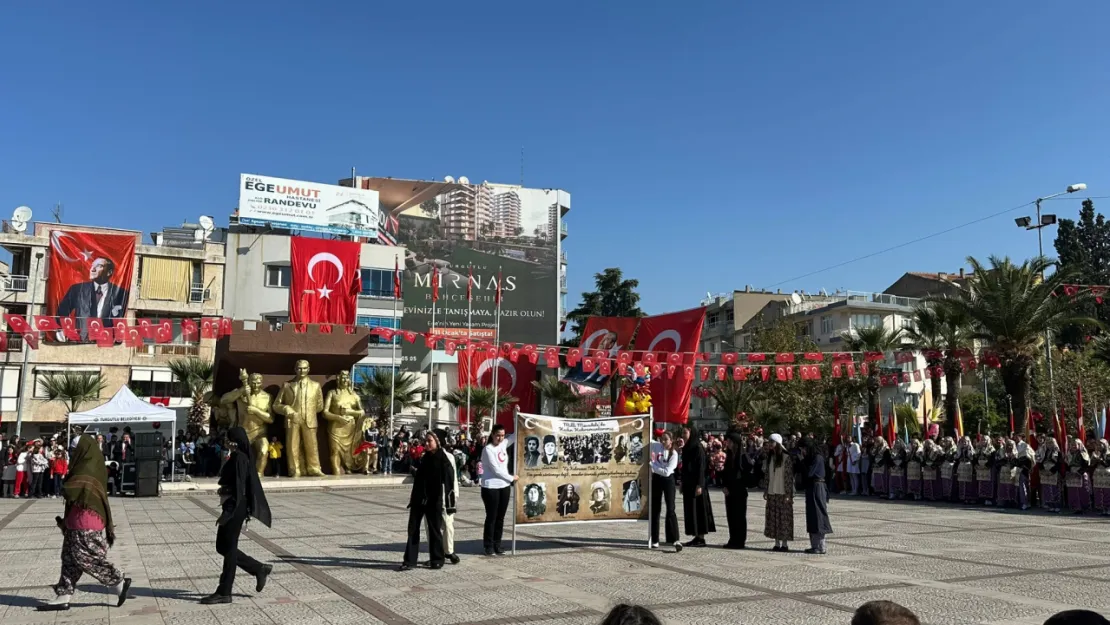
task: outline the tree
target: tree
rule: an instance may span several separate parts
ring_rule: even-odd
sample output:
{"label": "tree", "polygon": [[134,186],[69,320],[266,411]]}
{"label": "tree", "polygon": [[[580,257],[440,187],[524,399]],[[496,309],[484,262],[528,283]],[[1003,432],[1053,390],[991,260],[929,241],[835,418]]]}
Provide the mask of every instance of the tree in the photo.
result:
{"label": "tree", "polygon": [[729,423],[735,424],[739,413],[744,412],[749,408],[752,400],[755,396],[755,388],[751,383],[737,381],[730,377],[726,377],[724,381],[718,380],[706,389],[715,403],[717,409]]}
{"label": "tree", "polygon": [[524,232],[524,228],[519,226],[515,228],[513,232],[513,236],[518,238],[521,237]]}
{"label": "tree", "polygon": [[576,404],[581,398],[578,392],[555,375],[545,375],[541,380],[530,382],[544,399],[549,399],[555,404],[556,417],[566,417],[568,408]]}
{"label": "tree", "polygon": [[[943,368],[947,389],[944,396],[946,432],[955,431],[956,417],[959,412],[959,392],[962,385],[963,362],[958,355],[958,350],[972,348],[970,319],[964,314],[950,308],[934,306],[929,303],[924,303],[915,309],[913,317],[914,325],[905,331],[907,337],[912,341],[915,348],[922,350],[932,350],[939,352],[928,359],[928,366],[936,371],[936,366]],[[931,379],[934,411],[940,396],[940,378],[935,375]]]}
{"label": "tree", "polygon": [[431,198],[421,203],[420,207],[423,212],[430,217],[434,218],[438,218],[439,216],[440,205],[437,199]]}
{"label": "tree", "polygon": [[[376,410],[379,426],[384,425],[392,431],[391,415],[395,412],[401,412],[413,408],[422,408],[426,388],[419,383],[415,374],[407,372],[401,372],[388,369],[376,368],[371,375],[363,377],[355,386],[354,391],[368,400],[367,410]],[[392,410],[390,404],[391,395],[393,399]]]}
{"label": "tree", "polygon": [[577,346],[581,340],[587,318],[591,316],[616,317],[640,317],[645,315],[638,306],[640,297],[636,290],[638,286],[638,279],[625,279],[620,268],[608,268],[595,275],[595,291],[582,293],[582,301],[577,308],[567,313],[567,317],[573,324],[572,331],[574,336],[566,341],[567,345]]}
{"label": "tree", "polygon": [[469,390],[469,404],[472,412],[477,418],[471,424],[472,430],[476,436],[489,430],[492,425],[493,419],[489,421],[490,428],[485,422],[494,412],[494,403],[496,395],[496,413],[500,414],[517,402],[517,398],[505,393],[495,393],[494,388],[477,386],[460,386],[443,396],[443,400],[457,410],[465,410],[468,404],[468,388]]}
{"label": "tree", "polygon": [[[1074,282],[1089,285],[1110,285],[1110,225],[1101,213],[1096,213],[1093,201],[1089,199],[1083,201],[1077,220],[1060,219],[1054,246],[1057,252],[1060,267],[1072,273]],[[1084,342],[1086,328],[1079,326],[1069,326],[1062,329],[1057,343],[1080,347]],[[1110,309],[1089,301],[1082,304],[1082,312],[1087,316],[1097,318],[1104,323],[1110,323]]]}
{"label": "tree", "polygon": [[[988,270],[974,256],[967,259],[974,272],[954,297],[933,300],[935,305],[967,317],[972,325],[971,338],[982,341],[999,356],[1003,383],[1012,400],[1015,413],[1024,415],[1029,404],[1033,367],[1043,348],[1044,335],[1049,331],[1058,331],[1069,325],[1097,325],[1098,321],[1082,314],[1080,306],[1091,296],[1084,291],[1073,298],[1055,296],[1055,292],[1074,278],[1074,274],[1063,267],[1042,279],[1052,262],[1041,256],[1016,265],[1008,258],[989,258],[990,266]],[[1026,428],[1025,420],[1020,420],[1022,433]]]}
{"label": "tree", "polygon": [[[1072,350],[1064,349],[1055,353],[1054,360],[1055,401],[1066,420],[1069,433],[1074,435],[1077,430],[1077,387],[1082,386],[1085,403],[1085,421],[1088,428],[1092,426],[1092,409],[1110,397],[1110,367],[1094,349]],[[1042,360],[1034,367],[1032,379],[1032,405],[1042,413],[1051,414],[1052,399],[1052,388],[1048,382],[1047,371]]]}
{"label": "tree", "polygon": [[[942,367],[944,346],[939,315],[933,307],[927,304],[921,304],[914,309],[912,317],[912,327],[905,329],[906,337],[911,340],[913,347],[924,352],[933,352],[926,356],[926,364],[929,369],[935,372]],[[937,413],[942,394],[942,383],[939,375],[931,375],[930,380],[931,400],[932,404],[930,408]]]}
{"label": "tree", "polygon": [[172,360],[168,364],[169,368],[184,392],[192,398],[192,405],[189,412],[187,429],[190,434],[199,435],[209,426],[211,391],[213,382],[214,366],[212,362],[193,357]]}
{"label": "tree", "polygon": [[[883,325],[873,327],[859,328],[853,332],[846,332],[842,334],[842,338],[849,351],[872,352],[885,352],[894,350],[902,346],[903,329],[887,330]],[[870,366],[867,379],[868,411],[869,419],[878,414],[880,398],[880,374],[878,366]]]}
{"label": "tree", "polygon": [[42,377],[39,383],[46,395],[48,401],[57,401],[63,403],[68,413],[77,412],[80,406],[85,403],[97,399],[106,386],[106,382],[102,378],[100,373],[84,372],[50,373]]}

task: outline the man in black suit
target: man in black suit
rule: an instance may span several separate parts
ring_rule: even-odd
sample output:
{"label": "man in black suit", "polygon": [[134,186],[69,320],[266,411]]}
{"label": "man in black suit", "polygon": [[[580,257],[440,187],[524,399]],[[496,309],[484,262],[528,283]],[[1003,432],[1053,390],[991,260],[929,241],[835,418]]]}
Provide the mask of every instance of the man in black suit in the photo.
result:
{"label": "man in black suit", "polygon": [[87,321],[91,318],[101,319],[105,327],[112,327],[113,320],[125,317],[129,292],[110,281],[116,270],[115,262],[106,258],[96,258],[90,267],[89,274],[89,281],[71,285],[58,306],[56,313],[58,317],[66,317],[75,313],[83,338],[87,338]]}
{"label": "man in black suit", "polygon": [[124,433],[121,439],[118,439],[111,444],[111,453],[110,457],[111,461],[118,463],[118,469],[114,476],[114,489],[116,493],[122,495],[122,483],[125,466],[135,462],[131,439],[129,434]]}

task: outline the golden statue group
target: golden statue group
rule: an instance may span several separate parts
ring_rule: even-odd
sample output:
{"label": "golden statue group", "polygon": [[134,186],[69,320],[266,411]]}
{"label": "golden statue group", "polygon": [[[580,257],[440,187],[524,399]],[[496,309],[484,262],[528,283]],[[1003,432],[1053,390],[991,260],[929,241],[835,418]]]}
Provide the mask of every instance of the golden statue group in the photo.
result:
{"label": "golden statue group", "polygon": [[323,476],[317,439],[318,413],[326,420],[329,445],[329,467],[333,475],[341,475],[346,472],[367,472],[371,458],[371,453],[356,453],[361,446],[366,422],[360,399],[353,390],[349,372],[343,371],[337,375],[337,386],[324,398],[321,385],[309,378],[309,362],[300,359],[295,366],[295,379],[284,384],[276,397],[272,398],[263,388],[263,376],[240,370],[241,387],[221,396],[219,403],[227,418],[228,427],[238,426],[243,427],[254,451],[259,475],[263,474],[269,454],[269,444],[266,434],[268,425],[273,423],[275,414],[285,417],[285,453],[290,477]]}

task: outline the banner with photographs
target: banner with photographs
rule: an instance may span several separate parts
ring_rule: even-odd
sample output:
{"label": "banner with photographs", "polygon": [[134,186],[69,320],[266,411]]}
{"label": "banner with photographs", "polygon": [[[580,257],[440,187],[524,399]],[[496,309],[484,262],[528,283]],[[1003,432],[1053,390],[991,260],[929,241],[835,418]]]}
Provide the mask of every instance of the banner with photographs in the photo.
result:
{"label": "banner with photographs", "polygon": [[516,522],[523,524],[617,520],[635,520],[647,517],[648,504],[651,416],[646,414],[602,419],[564,419],[550,416],[518,413],[516,427],[515,464],[519,478],[516,484]]}

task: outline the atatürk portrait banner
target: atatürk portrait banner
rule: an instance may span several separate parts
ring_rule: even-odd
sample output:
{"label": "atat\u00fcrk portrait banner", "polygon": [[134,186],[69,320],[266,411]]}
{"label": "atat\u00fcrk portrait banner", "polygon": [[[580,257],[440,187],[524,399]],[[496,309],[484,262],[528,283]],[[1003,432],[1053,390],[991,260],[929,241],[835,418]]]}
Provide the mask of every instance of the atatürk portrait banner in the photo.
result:
{"label": "atat\u00fcrk portrait banner", "polygon": [[516,468],[519,479],[516,483],[516,520],[519,524],[647,519],[648,501],[651,415],[640,415],[583,420],[519,413],[516,424]]}

